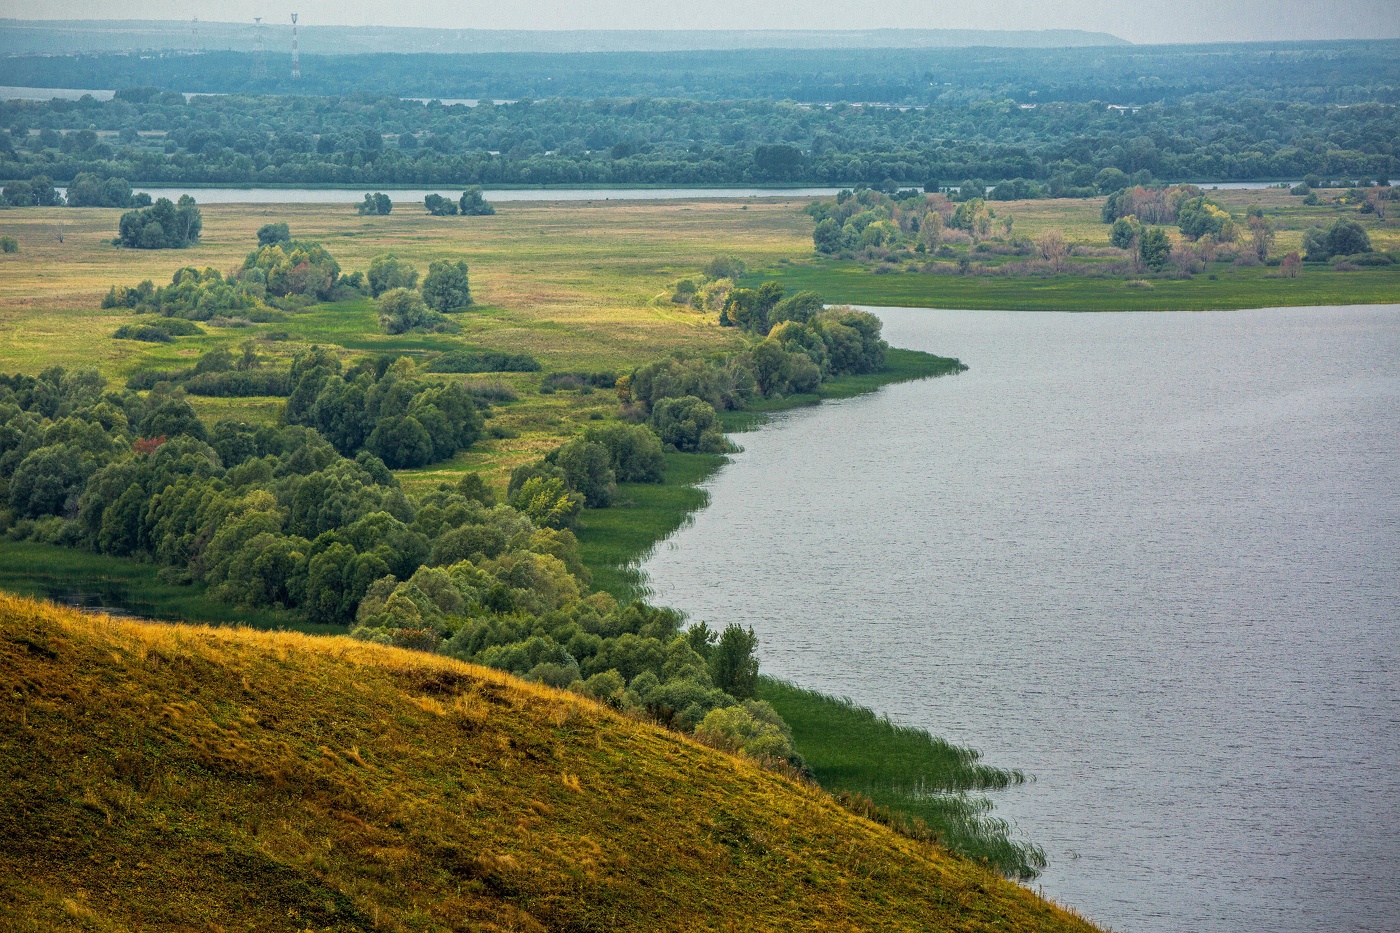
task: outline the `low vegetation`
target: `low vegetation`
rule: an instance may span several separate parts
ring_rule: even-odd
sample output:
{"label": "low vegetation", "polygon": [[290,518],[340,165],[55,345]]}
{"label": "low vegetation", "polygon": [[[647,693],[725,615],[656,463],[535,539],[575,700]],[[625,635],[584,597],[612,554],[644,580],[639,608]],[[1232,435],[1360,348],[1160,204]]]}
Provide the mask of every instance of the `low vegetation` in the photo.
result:
{"label": "low vegetation", "polygon": [[855,816],[815,789],[613,711],[607,705],[462,662],[345,639],[123,622],[0,595],[0,770],[0,924],[16,930],[179,929],[235,921],[251,929],[422,930],[514,929],[713,930],[754,926],[800,930],[1088,931],[1092,926],[975,863]]}

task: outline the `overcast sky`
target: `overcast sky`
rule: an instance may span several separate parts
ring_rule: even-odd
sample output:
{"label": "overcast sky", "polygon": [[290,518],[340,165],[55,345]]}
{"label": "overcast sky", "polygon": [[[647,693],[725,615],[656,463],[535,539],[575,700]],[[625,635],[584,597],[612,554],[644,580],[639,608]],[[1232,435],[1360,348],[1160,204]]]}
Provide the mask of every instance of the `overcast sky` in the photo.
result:
{"label": "overcast sky", "polygon": [[305,24],[388,25],[499,29],[782,29],[911,28],[1028,29],[1067,28],[1109,32],[1134,42],[1161,42],[1400,37],[1400,0],[1148,0],[980,0],[972,3],[947,0],[783,0],[709,0],[699,3],[651,2],[644,0],[514,0],[510,3],[415,0],[241,0],[4,0],[2,16],[39,19],[192,19],[244,22],[259,14],[269,21],[282,21],[295,8]]}

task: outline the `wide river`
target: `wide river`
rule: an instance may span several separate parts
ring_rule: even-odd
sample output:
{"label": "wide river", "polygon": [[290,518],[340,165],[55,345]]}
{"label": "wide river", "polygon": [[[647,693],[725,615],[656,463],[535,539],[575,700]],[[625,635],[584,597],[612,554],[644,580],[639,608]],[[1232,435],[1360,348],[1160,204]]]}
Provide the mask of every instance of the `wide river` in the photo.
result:
{"label": "wide river", "polygon": [[[243,188],[157,187],[137,185],[134,190],[149,193],[153,199],[164,197],[173,201],[187,193],[203,204],[354,204],[362,201],[365,193],[379,191],[386,193],[397,206],[416,204],[420,211],[426,195],[436,193],[456,201],[465,186],[431,188],[397,189],[371,185],[355,189],[309,188]],[[708,188],[522,188],[490,189],[483,192],[489,202],[540,201],[665,200],[768,198],[774,197],[803,198],[831,197],[840,189],[829,187],[783,188],[748,187],[712,187]],[[59,187],[60,191],[66,196],[66,188]]]}
{"label": "wide river", "polygon": [[781,415],[739,439],[745,449],[708,484],[713,501],[644,564],[657,600],[712,623],[753,625],[766,672],[854,700],[984,752],[989,763],[1031,771],[1036,782],[996,795],[997,811],[1048,852],[1043,891],[1116,930],[1137,933],[1400,930],[1400,305],[1204,313],[1064,314],[879,309],[890,343],[960,357],[971,371]]}

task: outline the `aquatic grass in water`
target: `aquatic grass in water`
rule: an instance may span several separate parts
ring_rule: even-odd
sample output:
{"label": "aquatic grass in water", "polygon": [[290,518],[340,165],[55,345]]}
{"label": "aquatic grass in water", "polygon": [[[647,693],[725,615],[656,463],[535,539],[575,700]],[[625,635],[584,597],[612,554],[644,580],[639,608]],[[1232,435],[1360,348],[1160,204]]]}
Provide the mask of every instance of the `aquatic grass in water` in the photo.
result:
{"label": "aquatic grass in water", "polygon": [[794,739],[815,779],[854,811],[916,838],[931,839],[954,851],[986,863],[1004,875],[1024,880],[1034,878],[1046,865],[1045,853],[1037,845],[1013,838],[1012,828],[1004,821],[991,815],[992,802],[976,792],[1003,789],[1026,782],[1023,772],[984,765],[977,750],[956,746],[921,729],[897,725],[867,708],[779,680],[761,677],[758,696],[769,702],[792,728]]}

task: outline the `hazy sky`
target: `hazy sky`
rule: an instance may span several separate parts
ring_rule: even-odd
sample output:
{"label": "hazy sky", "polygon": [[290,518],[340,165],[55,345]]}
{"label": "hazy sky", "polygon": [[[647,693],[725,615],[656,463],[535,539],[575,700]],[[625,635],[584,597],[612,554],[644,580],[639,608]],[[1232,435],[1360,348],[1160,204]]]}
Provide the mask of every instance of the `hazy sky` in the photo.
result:
{"label": "hazy sky", "polygon": [[1001,29],[1070,28],[1109,32],[1135,42],[1224,41],[1238,40],[1400,37],[1400,0],[1158,0],[979,0],[973,3],[944,0],[773,0],[710,0],[700,3],[650,2],[643,0],[515,0],[511,3],[402,0],[389,4],[379,0],[124,0],[4,0],[0,15],[21,18],[68,19],[191,19],[245,21],[261,14],[269,21],[282,21],[295,8],[305,24],[392,25],[504,29],[826,29],[895,27]]}

